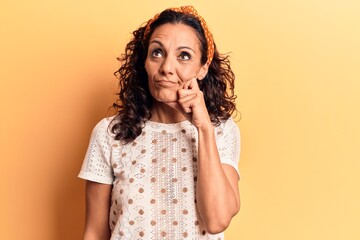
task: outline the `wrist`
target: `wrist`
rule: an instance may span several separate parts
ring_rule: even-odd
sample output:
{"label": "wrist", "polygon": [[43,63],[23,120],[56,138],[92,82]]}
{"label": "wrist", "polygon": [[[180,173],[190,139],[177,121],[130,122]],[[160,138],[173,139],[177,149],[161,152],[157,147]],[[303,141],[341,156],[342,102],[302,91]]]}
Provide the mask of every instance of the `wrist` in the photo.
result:
{"label": "wrist", "polygon": [[214,127],[212,123],[211,122],[207,122],[209,123],[203,124],[197,127],[198,132],[212,132],[214,131]]}

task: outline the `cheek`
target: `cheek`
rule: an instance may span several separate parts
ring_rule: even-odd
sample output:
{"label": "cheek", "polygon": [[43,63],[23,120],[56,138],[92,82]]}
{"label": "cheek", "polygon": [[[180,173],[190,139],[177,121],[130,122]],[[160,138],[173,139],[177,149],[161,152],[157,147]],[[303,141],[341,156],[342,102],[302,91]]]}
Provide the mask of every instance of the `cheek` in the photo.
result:
{"label": "cheek", "polygon": [[197,76],[199,69],[198,67],[190,66],[183,68],[178,70],[177,73],[178,77],[185,83],[190,80]]}
{"label": "cheek", "polygon": [[152,63],[151,65],[147,59],[145,62],[145,68],[146,72],[149,77],[153,75],[154,70],[154,66],[152,66]]}

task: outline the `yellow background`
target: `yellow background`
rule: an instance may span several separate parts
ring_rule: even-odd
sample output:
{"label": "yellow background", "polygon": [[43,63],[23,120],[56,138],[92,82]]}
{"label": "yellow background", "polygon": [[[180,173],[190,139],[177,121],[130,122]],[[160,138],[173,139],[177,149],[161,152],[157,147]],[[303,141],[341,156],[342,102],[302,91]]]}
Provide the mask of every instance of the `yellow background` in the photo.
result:
{"label": "yellow background", "polygon": [[207,21],[221,52],[231,52],[232,66],[237,76],[236,85],[238,110],[243,114],[239,124],[242,134],[241,183],[242,209],[232,222],[226,234],[228,240],[277,240],[360,239],[360,182],[359,177],[360,161],[360,5],[359,1],[343,0],[321,0],[183,1],[71,1],[67,0],[47,1],[43,0],[15,1],[7,0],[0,3],[0,148],[0,239],[63,240],[80,239],[83,231],[84,207],[84,182],[76,178],[84,156],[92,128],[106,113],[113,100],[117,83],[112,74],[118,67],[116,57],[120,55],[133,30],[164,8],[192,3]]}

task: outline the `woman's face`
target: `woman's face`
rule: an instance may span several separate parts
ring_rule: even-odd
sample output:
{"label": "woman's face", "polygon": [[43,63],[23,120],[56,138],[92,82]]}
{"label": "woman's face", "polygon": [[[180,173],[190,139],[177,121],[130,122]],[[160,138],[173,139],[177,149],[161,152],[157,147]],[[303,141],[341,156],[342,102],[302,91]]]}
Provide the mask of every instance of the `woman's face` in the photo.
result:
{"label": "woman's face", "polygon": [[147,72],[149,88],[152,95],[158,102],[173,102],[178,100],[177,91],[188,86],[190,80],[194,78],[203,79],[207,73],[208,65],[201,65],[200,59],[202,54],[200,49],[200,42],[194,29],[184,24],[172,24],[168,23],[160,26],[155,29],[149,41],[149,45],[145,66]]}

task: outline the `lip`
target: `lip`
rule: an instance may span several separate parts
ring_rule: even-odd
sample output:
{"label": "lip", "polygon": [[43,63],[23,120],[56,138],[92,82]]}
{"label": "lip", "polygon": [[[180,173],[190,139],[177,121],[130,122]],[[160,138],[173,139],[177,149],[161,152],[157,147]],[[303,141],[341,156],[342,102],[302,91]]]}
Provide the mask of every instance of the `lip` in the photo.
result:
{"label": "lip", "polygon": [[171,87],[176,85],[179,83],[167,80],[155,80],[156,84],[160,86],[167,87]]}

